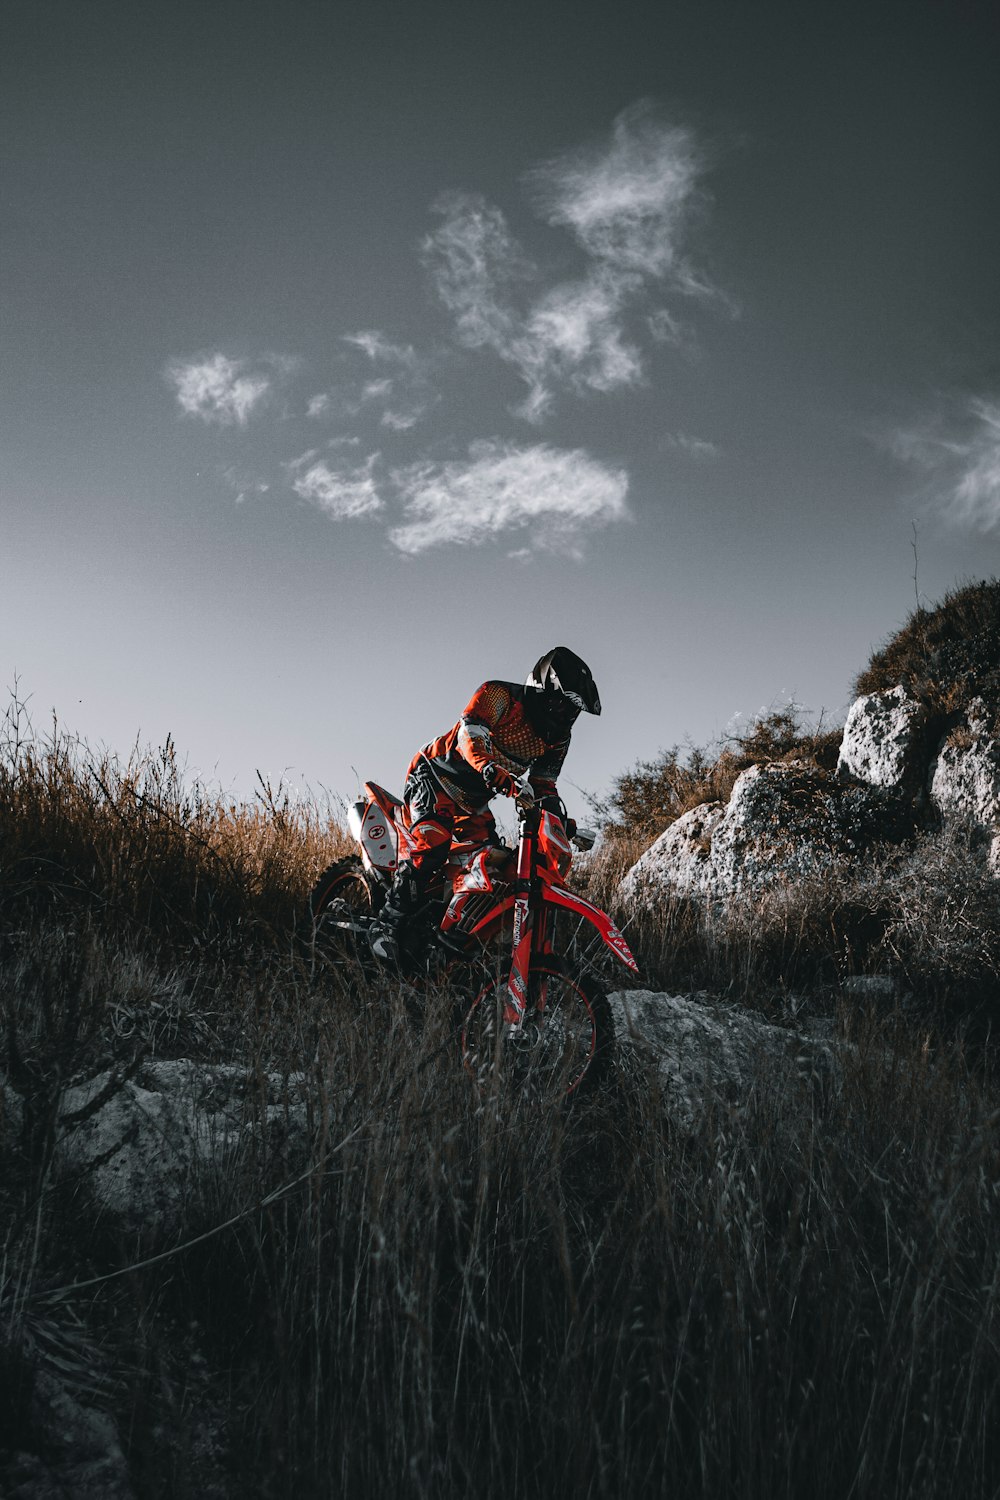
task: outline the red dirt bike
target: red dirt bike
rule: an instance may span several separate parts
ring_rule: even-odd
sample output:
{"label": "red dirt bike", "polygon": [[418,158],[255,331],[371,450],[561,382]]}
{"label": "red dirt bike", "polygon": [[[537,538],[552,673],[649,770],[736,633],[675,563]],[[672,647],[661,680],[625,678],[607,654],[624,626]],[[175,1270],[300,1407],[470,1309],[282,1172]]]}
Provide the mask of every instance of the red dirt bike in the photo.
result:
{"label": "red dirt bike", "polygon": [[[582,957],[594,943],[579,940],[582,929],[636,973],[637,965],[621,933],[608,915],[565,885],[573,854],[563,818],[537,806],[525,779],[517,795],[518,847],[452,844],[442,890],[428,899],[419,928],[425,942],[413,965],[429,976],[446,974],[452,982],[457,969],[468,965],[472,982],[465,984],[457,1025],[464,1067],[481,1084],[501,1066],[515,1075],[529,1068],[536,1083],[541,1076],[549,1093],[568,1094],[601,1078],[610,1063],[613,1039],[611,1012],[606,992]],[[386,897],[398,862],[407,859],[413,844],[401,816],[403,803],[380,786],[366,782],[366,797],[349,806],[348,821],[361,853],[330,865],[317,880],[309,902],[318,941],[339,932],[355,934],[359,953],[367,953],[367,930]],[[594,836],[578,831],[573,840],[579,848],[592,848]]]}

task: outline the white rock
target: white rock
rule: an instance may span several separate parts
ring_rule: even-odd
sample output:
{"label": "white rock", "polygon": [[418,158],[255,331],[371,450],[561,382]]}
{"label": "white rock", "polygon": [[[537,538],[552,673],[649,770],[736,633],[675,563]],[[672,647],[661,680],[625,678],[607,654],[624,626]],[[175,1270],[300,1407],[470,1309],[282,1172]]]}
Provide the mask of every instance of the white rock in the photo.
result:
{"label": "white rock", "polygon": [[970,715],[966,733],[947,740],[939,753],[931,778],[931,799],[943,813],[966,817],[988,829],[995,829],[1000,823],[1000,744],[986,733],[985,722]]}
{"label": "white rock", "polygon": [[34,1372],[31,1406],[32,1437],[37,1451],[15,1455],[10,1489],[5,1492],[14,1500],[46,1500],[50,1497],[72,1496],[74,1500],[133,1500],[134,1494],[115,1422],[109,1415],[84,1404],[50,1372],[41,1368]]}
{"label": "white rock", "polygon": [[726,812],[713,839],[712,860],[720,893],[736,893],[745,889],[760,889],[812,876],[835,862],[832,847],[840,832],[831,820],[832,800],[838,790],[826,791],[816,771],[794,762],[751,766],[736,780]]}
{"label": "white rock", "polygon": [[75,1122],[71,1116],[85,1110],[101,1092],[111,1076],[106,1072],[65,1092],[61,1110],[62,1131],[55,1158],[58,1170],[79,1177],[105,1214],[127,1231],[168,1229],[181,1214],[188,1196],[199,1180],[199,1163],[224,1167],[246,1143],[274,1127],[284,1136],[305,1136],[307,1107],[300,1095],[301,1076],[267,1075],[265,1097],[259,1095],[259,1081],[249,1070],[233,1065],[204,1065],[183,1059],[147,1064],[137,1079],[127,1082],[89,1117]]}
{"label": "white rock", "polygon": [[919,775],[923,731],[929,715],[925,706],[913,699],[902,685],[890,690],[861,696],[853,703],[847,716],[837,768],[838,774],[848,774],[871,785],[895,787]]}
{"label": "white rock", "polygon": [[798,1098],[802,1085],[825,1087],[834,1074],[834,1059],[829,1047],[797,1032],[769,1025],[750,1013],[705,1003],[690,997],[640,990],[618,992],[610,996],[619,1048],[632,1046],[654,1058],[665,1105],[674,1123],[683,1129],[693,1129],[708,1111],[719,1106],[738,1107],[760,1089],[765,1074],[768,1087]]}
{"label": "white rock", "polygon": [[718,899],[778,887],[789,887],[830,870],[863,850],[869,835],[863,824],[879,818],[890,793],[882,789],[850,787],[830,779],[808,763],[793,761],[751,766],[737,778],[728,804],[709,803],[686,814],[664,832],[625,875],[618,891],[623,900],[648,898],[657,893],[706,896]]}
{"label": "white rock", "polygon": [[725,806],[720,802],[709,802],[701,805],[685,813],[663,832],[624,877],[620,887],[621,895],[632,899],[648,889],[659,890],[670,888],[682,894],[712,892],[717,881],[711,857],[712,840],[716,829],[725,814]]}

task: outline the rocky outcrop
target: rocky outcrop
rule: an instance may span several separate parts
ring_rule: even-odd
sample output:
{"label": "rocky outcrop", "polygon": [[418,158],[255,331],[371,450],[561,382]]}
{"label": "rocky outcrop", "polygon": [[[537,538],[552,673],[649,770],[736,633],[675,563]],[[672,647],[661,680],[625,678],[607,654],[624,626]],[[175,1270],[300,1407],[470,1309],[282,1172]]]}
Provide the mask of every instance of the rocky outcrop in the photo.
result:
{"label": "rocky outcrop", "polygon": [[925,706],[916,700],[900,685],[891,690],[864,695],[854,702],[847,716],[837,768],[839,775],[880,787],[897,787],[919,783],[929,714]]}
{"label": "rocky outcrop", "polygon": [[633,901],[671,895],[720,901],[824,877],[825,872],[854,865],[875,845],[900,843],[929,822],[927,811],[977,824],[993,840],[988,867],[1000,876],[1000,741],[996,716],[979,697],[969,701],[962,720],[941,743],[932,712],[901,685],[859,697],[849,710],[834,777],[811,760],[777,760],[751,766],[736,779],[728,804],[712,801],[687,812],[667,828],[627,873],[618,888],[622,900]]}
{"label": "rocky outcrop", "polygon": [[636,990],[615,993],[610,997],[620,1052],[644,1055],[655,1067],[666,1111],[677,1128],[691,1131],[711,1110],[738,1107],[759,1091],[765,1074],[770,1098],[794,1102],[831,1088],[837,1073],[835,1052],[827,1042],[768,1024],[751,1013],[690,997]]}
{"label": "rocky outcrop", "polygon": [[993,733],[982,700],[974,700],[967,711],[964,722],[949,734],[934,764],[930,781],[931,802],[945,815],[957,815],[994,832],[1000,827],[1000,744]]}
{"label": "rocky outcrop", "polygon": [[812,878],[859,854],[886,828],[906,821],[905,803],[895,789],[845,784],[804,761],[752,765],[737,778],[728,804],[709,803],[686,814],[665,831],[626,874],[619,891],[624,900],[664,891],[720,899]]}

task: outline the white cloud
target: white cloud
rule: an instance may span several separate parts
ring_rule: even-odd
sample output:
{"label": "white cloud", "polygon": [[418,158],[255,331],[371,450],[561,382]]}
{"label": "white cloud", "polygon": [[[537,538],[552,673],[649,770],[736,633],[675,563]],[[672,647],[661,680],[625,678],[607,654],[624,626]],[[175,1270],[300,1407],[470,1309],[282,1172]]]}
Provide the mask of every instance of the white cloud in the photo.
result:
{"label": "white cloud", "polygon": [[402,500],[406,521],[388,532],[391,541],[404,553],[416,554],[444,544],[480,544],[504,533],[529,533],[525,539],[534,549],[545,548],[580,557],[585,533],[627,518],[627,477],[624,471],[610,469],[580,450],[557,450],[545,445],[519,446],[494,442],[474,443],[466,461],[418,464],[395,472],[392,479]]}
{"label": "white cloud", "polygon": [[479,195],[453,193],[444,195],[435,206],[442,219],[441,226],[424,240],[422,250],[424,261],[431,273],[438,296],[454,318],[459,340],[470,348],[489,346],[502,353],[509,349],[518,331],[518,316],[504,301],[512,287],[534,273],[509,229],[504,214]]}
{"label": "white cloud", "polygon": [[971,414],[977,427],[961,454],[963,471],[954,491],[952,507],[957,519],[983,530],[992,530],[1000,527],[1000,401],[975,400],[970,403]]}
{"label": "white cloud", "polygon": [[249,496],[267,494],[271,487],[269,481],[234,464],[230,464],[222,468],[221,473],[224,480],[236,493],[235,502],[238,506],[243,504]]}
{"label": "white cloud", "polygon": [[330,420],[347,420],[361,415],[366,407],[381,408],[378,420],[383,427],[396,431],[407,431],[416,425],[432,407],[437,399],[430,383],[427,358],[416,351],[412,345],[395,343],[377,329],[342,336],[342,341],[361,353],[370,363],[389,368],[390,373],[332,389],[315,395],[308,404],[308,416]]}
{"label": "white cloud", "polygon": [[602,276],[558,286],[537,301],[530,313],[519,361],[526,378],[531,378],[533,387],[544,389],[554,380],[561,380],[578,390],[586,388],[601,392],[638,383],[642,377],[642,359],[639,350],[626,339],[621,323],[624,289],[621,284]]}
{"label": "white cloud", "polygon": [[382,426],[398,432],[407,431],[414,427],[421,419],[428,409],[427,405],[415,402],[405,408],[395,409],[388,408],[384,410],[380,419]]}
{"label": "white cloud", "polygon": [[230,359],[221,352],[192,362],[175,362],[168,368],[167,379],[173,384],[179,404],[185,412],[200,417],[207,423],[244,426],[253,410],[270,392],[272,384],[271,376],[259,371],[250,373],[247,360]]}
{"label": "white cloud", "polygon": [[721,450],[717,444],[682,432],[666,436],[666,446],[678,449],[697,460],[713,460],[720,456]]}
{"label": "white cloud", "polygon": [[936,427],[900,433],[893,439],[893,447],[899,456],[928,470],[935,476],[937,506],[947,519],[960,526],[981,531],[1000,530],[1000,398],[966,398],[958,413],[950,418],[948,432],[943,434],[940,420]]}
{"label": "white cloud", "polygon": [[373,362],[390,363],[405,366],[413,366],[419,361],[414,346],[395,343],[379,330],[365,330],[357,333],[343,336],[343,341],[359,349]]}
{"label": "white cloud", "polygon": [[332,470],[326,462],[321,461],[312,465],[293,485],[294,491],[334,520],[355,519],[378,512],[384,507],[372,473],[379,458],[378,453],[370,455],[363,465],[349,470]]}
{"label": "white cloud", "polygon": [[713,291],[680,253],[703,169],[692,131],[662,122],[648,105],[640,105],[620,115],[604,145],[561,157],[529,171],[526,180],[544,219],[571,232],[586,255],[584,275],[532,291],[543,278],[513,237],[502,211],[476,195],[452,194],[438,203],[442,225],[423,242],[423,257],[439,298],[452,317],[459,342],[472,349],[490,349],[517,369],[529,390],[517,413],[536,422],[550,410],[556,390],[606,392],[640,383],[644,377],[643,354],[628,326],[659,343],[680,341],[682,326],[665,307],[647,308],[654,288],[689,296]]}
{"label": "white cloud", "polygon": [[703,166],[691,130],[662,121],[645,101],[624,111],[615,121],[609,143],[556,158],[532,170],[526,177],[548,222],[568,227],[588,254],[616,270],[659,280],[673,273],[686,285],[689,277],[680,259],[680,245]]}

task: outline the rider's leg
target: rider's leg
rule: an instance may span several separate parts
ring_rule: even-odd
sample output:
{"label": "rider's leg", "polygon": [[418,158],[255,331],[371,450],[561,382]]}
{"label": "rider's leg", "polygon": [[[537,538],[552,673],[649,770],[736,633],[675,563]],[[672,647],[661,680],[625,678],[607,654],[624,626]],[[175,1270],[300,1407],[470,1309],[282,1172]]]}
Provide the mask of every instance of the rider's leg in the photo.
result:
{"label": "rider's leg", "polygon": [[371,948],[380,958],[397,960],[401,948],[413,931],[414,919],[423,907],[430,889],[447,861],[458,807],[444,793],[426,768],[419,766],[408,775],[404,790],[403,820],[411,839],[410,857],[399,865],[385,903],[370,931]]}

